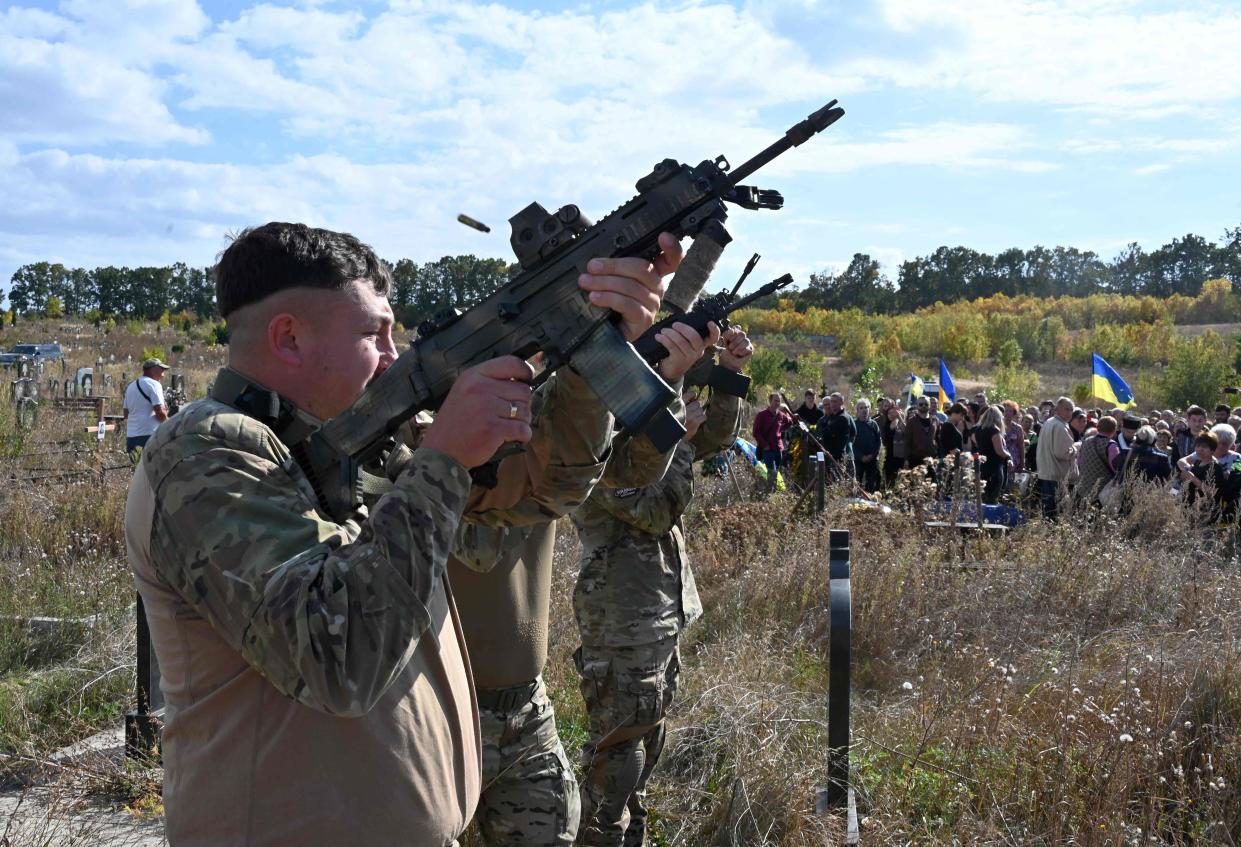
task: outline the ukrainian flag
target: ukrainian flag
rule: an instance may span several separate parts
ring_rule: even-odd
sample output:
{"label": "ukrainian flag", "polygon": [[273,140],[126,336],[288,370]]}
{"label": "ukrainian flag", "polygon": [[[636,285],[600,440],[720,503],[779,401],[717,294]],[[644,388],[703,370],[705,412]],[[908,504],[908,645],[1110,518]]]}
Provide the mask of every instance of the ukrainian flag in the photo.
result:
{"label": "ukrainian flag", "polygon": [[910,375],[908,388],[911,399],[923,396],[925,388],[923,380],[919,377],[911,373]]}
{"label": "ukrainian flag", "polygon": [[1128,385],[1112,367],[1098,354],[1092,354],[1093,365],[1092,386],[1092,395],[1105,402],[1113,404],[1117,408],[1127,409],[1136,407],[1132,391]]}
{"label": "ukrainian flag", "polygon": [[945,363],[941,357],[939,360],[940,371],[939,382],[939,402],[941,411],[946,411],[947,407],[956,401],[955,386]]}

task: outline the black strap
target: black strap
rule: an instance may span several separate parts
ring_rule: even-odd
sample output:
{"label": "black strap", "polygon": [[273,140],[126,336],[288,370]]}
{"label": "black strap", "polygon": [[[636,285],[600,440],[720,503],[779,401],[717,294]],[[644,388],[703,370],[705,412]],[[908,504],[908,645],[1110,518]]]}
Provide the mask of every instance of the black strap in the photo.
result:
{"label": "black strap", "polygon": [[150,405],[154,406],[156,405],[143,389],[140,382],[141,377],[133,382],[133,383],[143,397]]}
{"label": "black strap", "polygon": [[229,368],[221,370],[212,388],[211,397],[268,426],[286,446],[291,447],[304,439],[317,428],[299,415],[296,405],[290,400],[251,381],[243,375]]}
{"label": "black strap", "polygon": [[476,696],[479,708],[489,711],[511,713],[528,704],[538,689],[538,679],[515,686],[496,689],[476,688]]}
{"label": "black strap", "polygon": [[304,442],[318,427],[299,414],[295,404],[277,393],[257,384],[230,368],[224,368],[219,373],[210,393],[211,398],[231,407],[269,427],[290,450],[292,456],[307,477],[321,504],[325,504],[321,483],[306,455]]}

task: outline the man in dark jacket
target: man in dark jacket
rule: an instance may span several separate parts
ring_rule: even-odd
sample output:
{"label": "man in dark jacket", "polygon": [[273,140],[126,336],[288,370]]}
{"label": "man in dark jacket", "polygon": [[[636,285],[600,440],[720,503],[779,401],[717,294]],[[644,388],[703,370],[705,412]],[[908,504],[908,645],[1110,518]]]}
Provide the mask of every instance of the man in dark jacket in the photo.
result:
{"label": "man in dark jacket", "polygon": [[936,439],[939,422],[930,415],[930,402],[926,396],[917,397],[913,411],[907,418],[908,461],[911,468],[918,466],[927,458],[934,458],[937,452]]}
{"label": "man in dark jacket", "polygon": [[853,473],[853,458],[852,443],[857,430],[853,420],[843,409],[844,402],[842,394],[835,392],[826,399],[826,413],[816,427],[816,436],[826,451],[834,461],[828,464],[834,480]]}
{"label": "man in dark jacket", "polygon": [[862,399],[856,403],[856,433],[853,443],[853,450],[856,466],[856,475],[865,491],[872,493],[878,490],[880,477],[878,459],[882,442],[882,438],[879,425],[870,415],[870,404],[868,400]]}
{"label": "man in dark jacket", "polygon": [[796,409],[795,414],[799,419],[803,421],[810,427],[815,427],[824,416],[824,412],[817,405],[815,399],[815,393],[812,389],[807,389],[804,394],[803,404]]}

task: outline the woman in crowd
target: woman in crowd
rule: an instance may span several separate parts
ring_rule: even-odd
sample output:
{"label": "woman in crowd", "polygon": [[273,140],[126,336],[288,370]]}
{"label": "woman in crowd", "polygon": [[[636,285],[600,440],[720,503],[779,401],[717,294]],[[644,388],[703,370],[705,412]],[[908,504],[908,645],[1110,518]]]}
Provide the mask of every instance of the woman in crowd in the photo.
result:
{"label": "woman in crowd", "polygon": [[964,441],[966,406],[956,401],[947,408],[948,422],[940,426],[937,433],[937,457],[942,458],[948,457],[955,451],[960,452],[964,447]]}
{"label": "woman in crowd", "polygon": [[1012,474],[1021,473],[1024,469],[1025,441],[1026,433],[1021,423],[1021,413],[1020,408],[1016,402],[1011,400],[1005,400],[1001,405],[1003,414],[1005,446],[1011,458],[1011,470]]}
{"label": "woman in crowd", "polygon": [[904,417],[898,404],[894,403],[888,408],[887,419],[888,423],[887,432],[891,439],[890,448],[886,452],[884,463],[884,478],[886,486],[891,487],[895,482],[898,472],[905,468],[907,456],[906,426]]}
{"label": "woman in crowd", "polygon": [[1117,469],[1117,460],[1120,449],[1114,438],[1117,428],[1116,420],[1112,417],[1106,416],[1098,421],[1096,430],[1080,442],[1077,459],[1079,475],[1075,490],[1075,495],[1079,502],[1098,506],[1098,493],[1115,476]]}
{"label": "woman in crowd", "polygon": [[985,503],[992,504],[998,503],[1000,496],[1006,488],[1008,473],[1012,458],[1007,448],[1003,432],[1004,422],[1004,413],[999,405],[990,405],[982,414],[973,436],[973,447],[982,459],[981,471],[984,483],[983,499]]}
{"label": "woman in crowd", "polygon": [[1198,460],[1190,470],[1181,470],[1182,488],[1187,506],[1193,506],[1202,496],[1208,499],[1210,505],[1203,507],[1204,523],[1211,523],[1218,520],[1225,495],[1228,493],[1230,472],[1220,464],[1215,454],[1219,444],[1217,437],[1209,431],[1204,431],[1194,439],[1194,451]]}
{"label": "woman in crowd", "polygon": [[1069,428],[1074,438],[1074,442],[1081,442],[1085,436],[1086,431],[1090,422],[1086,413],[1082,408],[1074,408],[1069,423]]}

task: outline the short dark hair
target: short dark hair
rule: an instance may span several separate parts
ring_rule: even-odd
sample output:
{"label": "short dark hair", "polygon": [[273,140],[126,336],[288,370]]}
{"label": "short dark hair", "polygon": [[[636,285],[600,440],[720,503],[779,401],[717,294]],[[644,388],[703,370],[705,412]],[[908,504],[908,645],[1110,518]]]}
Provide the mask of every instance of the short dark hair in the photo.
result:
{"label": "short dark hair", "polygon": [[1207,446],[1213,451],[1217,449],[1219,445],[1219,439],[1212,433],[1207,431],[1198,435],[1194,441],[1194,447],[1203,446]]}
{"label": "short dark hair", "polygon": [[1191,405],[1186,412],[1186,417],[1196,415],[1206,416],[1206,412],[1204,408],[1198,405]]}
{"label": "short dark hair", "polygon": [[965,415],[967,411],[966,406],[959,402],[955,402],[945,411],[949,415],[958,414]]}
{"label": "short dark hair", "polygon": [[1227,404],[1221,403],[1216,405],[1215,410],[1216,413],[1222,412],[1231,413],[1231,407]]}
{"label": "short dark hair", "polygon": [[214,269],[217,303],[220,314],[225,318],[238,309],[259,301],[282,290],[300,287],[342,290],[355,280],[367,280],[378,295],[387,296],[392,286],[390,271],[371,248],[352,235],[308,226],[298,223],[271,222],[258,227],[246,228],[236,235],[219,257]]}

